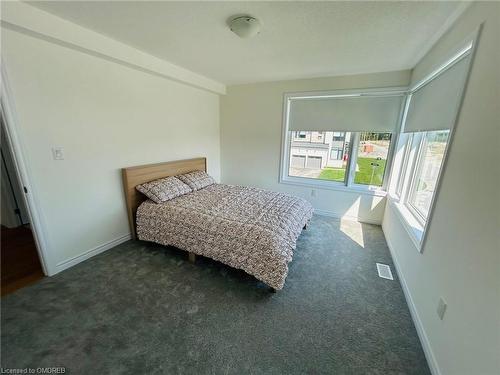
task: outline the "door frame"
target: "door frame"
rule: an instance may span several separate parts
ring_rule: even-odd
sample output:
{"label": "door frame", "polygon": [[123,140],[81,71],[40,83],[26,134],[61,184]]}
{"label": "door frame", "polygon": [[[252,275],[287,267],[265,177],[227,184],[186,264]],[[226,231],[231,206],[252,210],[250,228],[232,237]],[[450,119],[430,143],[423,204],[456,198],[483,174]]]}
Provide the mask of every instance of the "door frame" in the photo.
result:
{"label": "door frame", "polygon": [[1,75],[1,89],[0,106],[1,114],[4,120],[6,140],[9,145],[17,178],[25,192],[22,196],[27,209],[31,229],[35,242],[40,261],[44,274],[48,276],[55,274],[51,267],[50,259],[46,237],[43,224],[40,213],[41,213],[36,196],[36,192],[31,181],[29,168],[20,136],[19,137],[20,129],[18,125],[17,116],[13,99],[8,82],[4,61],[2,59],[0,63]]}

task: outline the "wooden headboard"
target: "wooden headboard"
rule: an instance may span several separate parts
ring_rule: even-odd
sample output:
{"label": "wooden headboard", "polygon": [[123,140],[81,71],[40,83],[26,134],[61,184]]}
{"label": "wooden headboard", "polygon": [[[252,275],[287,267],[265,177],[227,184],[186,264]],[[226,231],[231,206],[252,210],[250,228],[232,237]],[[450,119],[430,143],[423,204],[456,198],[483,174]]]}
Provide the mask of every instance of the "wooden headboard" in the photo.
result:
{"label": "wooden headboard", "polygon": [[166,177],[182,174],[197,170],[206,171],[206,158],[197,158],[145,165],[123,168],[122,173],[129,224],[133,239],[136,239],[136,213],[137,209],[142,202],[147,199],[143,194],[137,191],[135,187],[143,183]]}

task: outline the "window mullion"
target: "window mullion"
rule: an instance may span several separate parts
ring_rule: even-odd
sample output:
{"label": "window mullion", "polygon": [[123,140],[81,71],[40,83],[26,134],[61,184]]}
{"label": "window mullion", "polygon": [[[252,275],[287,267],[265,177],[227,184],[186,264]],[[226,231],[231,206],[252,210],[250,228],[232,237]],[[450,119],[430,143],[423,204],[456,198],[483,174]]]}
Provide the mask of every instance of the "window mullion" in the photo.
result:
{"label": "window mullion", "polygon": [[415,153],[416,155],[415,146],[417,137],[414,133],[409,135],[410,140],[408,144],[407,143],[408,148],[408,152],[407,159],[403,166],[404,170],[403,172],[404,174],[401,189],[400,202],[407,204],[406,203],[408,195],[409,185],[410,185],[415,163]]}
{"label": "window mullion", "polygon": [[411,157],[413,141],[413,134],[407,134],[405,141],[405,150],[399,168],[400,168],[396,187],[396,194],[402,202],[404,199],[404,195],[405,181],[407,180],[409,173],[408,169],[412,166],[411,162]]}
{"label": "window mullion", "polygon": [[351,134],[351,139],[349,147],[350,148],[349,153],[349,161],[346,173],[347,177],[345,181],[347,186],[352,186],[354,182],[354,176],[356,171],[356,167],[359,141],[359,137],[360,133],[356,132]]}

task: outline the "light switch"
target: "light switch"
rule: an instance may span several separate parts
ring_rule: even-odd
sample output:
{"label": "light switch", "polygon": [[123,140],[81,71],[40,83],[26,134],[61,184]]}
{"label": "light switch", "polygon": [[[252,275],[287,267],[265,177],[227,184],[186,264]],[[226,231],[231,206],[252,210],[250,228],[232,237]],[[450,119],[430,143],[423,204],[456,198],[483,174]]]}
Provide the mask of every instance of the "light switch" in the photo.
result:
{"label": "light switch", "polygon": [[64,160],[64,149],[61,147],[53,147],[52,149],[53,159],[56,160]]}

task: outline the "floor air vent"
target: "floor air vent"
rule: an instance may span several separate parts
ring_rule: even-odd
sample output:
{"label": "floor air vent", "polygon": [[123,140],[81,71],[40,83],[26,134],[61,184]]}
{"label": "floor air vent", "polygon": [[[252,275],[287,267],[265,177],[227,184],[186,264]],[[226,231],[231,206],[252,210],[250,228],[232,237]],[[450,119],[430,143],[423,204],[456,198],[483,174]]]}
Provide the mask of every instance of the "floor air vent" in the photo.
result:
{"label": "floor air vent", "polygon": [[376,263],[378,273],[379,277],[391,280],[393,280],[393,277],[390,266],[386,265],[387,264]]}

